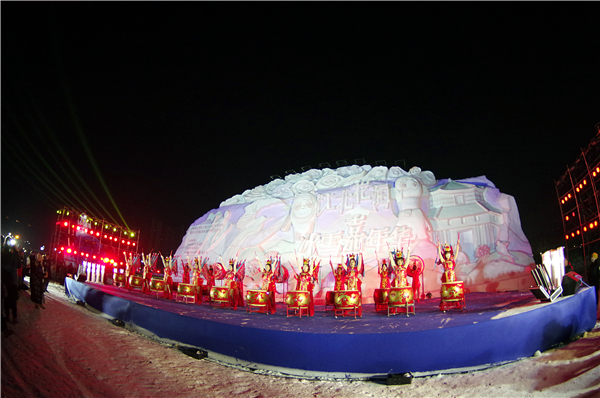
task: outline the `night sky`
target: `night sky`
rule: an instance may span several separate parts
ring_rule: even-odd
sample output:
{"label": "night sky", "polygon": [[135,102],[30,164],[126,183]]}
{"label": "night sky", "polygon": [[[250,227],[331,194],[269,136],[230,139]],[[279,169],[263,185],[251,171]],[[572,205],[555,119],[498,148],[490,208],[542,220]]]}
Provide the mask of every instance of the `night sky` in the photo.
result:
{"label": "night sky", "polygon": [[595,135],[600,118],[600,37],[593,3],[235,3],[75,2],[45,3],[1,2],[2,56],[2,233],[19,233],[36,246],[49,243],[58,208],[68,205],[140,231],[140,248],[167,251],[177,249],[189,224],[225,200],[292,170],[345,160],[350,164],[361,158],[373,166],[382,159],[391,167],[399,160],[432,172],[439,178],[458,179],[485,175],[503,192],[516,198],[524,230],[536,253],[561,245],[562,227],[554,185]]}

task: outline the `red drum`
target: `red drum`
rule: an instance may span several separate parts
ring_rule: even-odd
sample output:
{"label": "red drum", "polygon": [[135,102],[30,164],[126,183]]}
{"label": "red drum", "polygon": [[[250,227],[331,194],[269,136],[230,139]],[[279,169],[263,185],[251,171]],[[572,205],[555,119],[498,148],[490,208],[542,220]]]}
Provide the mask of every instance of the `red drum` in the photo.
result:
{"label": "red drum", "polygon": [[164,291],[165,282],[161,279],[151,279],[149,286],[151,291],[160,291],[160,292]]}
{"label": "red drum", "polygon": [[228,287],[224,287],[212,286],[210,293],[211,300],[219,303],[223,303],[224,302],[229,303],[229,289]]}
{"label": "red drum", "polygon": [[453,282],[446,282],[442,283],[441,293],[441,297],[440,310],[445,312],[447,309],[454,308],[462,309],[466,308],[464,293],[464,281],[455,281]]}
{"label": "red drum", "polygon": [[265,309],[268,305],[269,301],[268,291],[264,290],[247,290],[246,295],[246,308],[248,313],[251,313],[251,309],[254,307]]}
{"label": "red drum", "polygon": [[328,291],[327,293],[326,291],[325,302],[325,312],[327,312],[327,306],[334,306],[334,291]]}
{"label": "red drum", "polygon": [[131,275],[129,278],[129,287],[131,288],[138,289],[142,289],[143,283],[143,279],[141,276],[137,275]]}
{"label": "red drum", "polygon": [[389,289],[376,289],[374,290],[374,294],[373,296],[376,309],[376,312],[386,309],[388,304]]}
{"label": "red drum", "polygon": [[[334,313],[337,318],[338,313],[345,316],[347,310],[354,310],[354,315],[356,319],[357,311],[362,305],[361,293],[356,290],[342,290],[340,291],[334,291]],[[362,314],[361,310],[359,315],[363,315]]]}
{"label": "red drum", "polygon": [[414,295],[412,287],[401,287],[397,288],[390,288],[388,299],[388,317],[390,313],[390,308],[393,308],[395,313],[397,309],[401,312],[406,312],[407,316],[411,313],[415,314],[414,307]]}
{"label": "red drum", "polygon": [[120,273],[116,273],[114,277],[114,282],[117,286],[120,283],[125,284],[126,282],[126,278],[125,274]]}
{"label": "red drum", "polygon": [[287,315],[289,318],[289,309],[293,310],[301,316],[303,311],[305,311],[306,315],[309,315],[310,292],[306,291],[288,291],[286,295],[285,302],[287,306]]}
{"label": "red drum", "polygon": [[177,286],[177,292],[176,301],[179,301],[179,297],[181,297],[182,301],[186,302],[190,300],[195,303],[197,294],[198,288],[197,286],[189,284],[179,283]]}

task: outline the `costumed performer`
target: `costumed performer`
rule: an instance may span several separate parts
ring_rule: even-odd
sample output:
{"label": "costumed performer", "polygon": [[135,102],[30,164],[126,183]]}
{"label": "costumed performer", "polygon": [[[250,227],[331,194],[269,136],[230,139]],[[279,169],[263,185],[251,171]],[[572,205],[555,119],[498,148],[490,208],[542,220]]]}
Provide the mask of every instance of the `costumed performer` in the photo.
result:
{"label": "costumed performer", "polygon": [[125,288],[129,290],[130,287],[129,282],[130,276],[135,274],[133,263],[132,253],[129,254],[129,258],[125,252],[124,251],[125,260],[126,264],[125,277],[126,277],[125,284]]}
{"label": "costumed performer", "polygon": [[172,289],[173,281],[172,277],[173,273],[172,266],[171,264],[173,260],[171,256],[167,256],[166,260],[161,254],[162,259],[164,268],[164,287],[163,298],[172,299]]}
{"label": "costumed performer", "polygon": [[420,303],[420,296],[422,293],[420,277],[423,273],[424,269],[424,265],[423,260],[414,255],[412,259],[412,265],[409,258],[409,264],[407,274],[412,277],[412,287],[414,300]]}
{"label": "costumed performer", "polygon": [[296,281],[296,291],[309,291],[309,316],[314,316],[314,303],[313,294],[314,284],[315,280],[318,284],[318,275],[320,263],[315,265],[316,261],[317,260],[313,260],[313,265],[311,271],[310,259],[303,259],[302,269],[300,274],[296,274],[294,268],[292,267]]}
{"label": "costumed performer", "polygon": [[438,242],[438,253],[439,257],[438,264],[441,264],[443,266],[444,272],[442,276],[442,283],[447,282],[456,282],[455,266],[456,266],[455,260],[460,252],[460,238],[458,238],[456,249],[456,253],[453,252],[452,246],[446,243],[442,246]]}
{"label": "costumed performer", "polygon": [[391,260],[393,267],[394,276],[391,287],[395,288],[404,287],[409,287],[407,276],[407,266],[405,258],[410,258],[410,251],[408,248],[406,257],[404,256],[403,249],[394,252],[390,252]]}
{"label": "costumed performer", "polygon": [[196,292],[196,303],[201,304],[202,300],[202,287],[203,283],[201,267],[200,265],[202,261],[201,256],[200,258],[196,257],[194,260],[192,271],[192,276],[191,285],[195,286]]}
{"label": "costumed performer", "polygon": [[[351,254],[347,257],[347,291],[359,291],[359,302],[358,315],[362,317],[362,282],[359,276],[364,277],[364,262],[362,254],[357,255]],[[357,263],[357,260],[360,256],[360,269]]]}
{"label": "costumed performer", "polygon": [[391,273],[388,265],[385,258],[380,263],[378,259],[378,273],[380,277],[380,289],[389,289],[391,285],[390,284],[390,273]]}
{"label": "costumed performer", "polygon": [[346,277],[347,277],[345,268],[344,267],[340,261],[334,271],[333,265],[331,259],[330,261],[330,265],[333,275],[335,279],[334,287],[334,291],[337,291],[346,290]]}
{"label": "costumed performer", "polygon": [[[281,258],[277,256],[276,266],[274,272],[272,269],[272,261],[270,257],[267,261],[261,275],[262,279],[261,290],[267,291],[268,297],[269,299],[267,307],[267,311],[272,314],[275,314],[276,310],[276,302],[275,297],[277,292],[276,289],[276,283],[282,283],[287,277],[285,279],[281,269]],[[260,267],[262,268],[261,261],[257,258]]]}
{"label": "costumed performer", "polygon": [[144,262],[143,273],[143,278],[142,293],[150,293],[150,282],[152,278],[151,260],[151,256],[149,254],[146,258],[143,253],[141,255]]}
{"label": "costumed performer", "polygon": [[190,271],[191,269],[189,264],[190,262],[189,257],[187,258],[187,262],[184,262],[182,257],[181,256],[182,268],[182,283],[185,284],[190,284]]}

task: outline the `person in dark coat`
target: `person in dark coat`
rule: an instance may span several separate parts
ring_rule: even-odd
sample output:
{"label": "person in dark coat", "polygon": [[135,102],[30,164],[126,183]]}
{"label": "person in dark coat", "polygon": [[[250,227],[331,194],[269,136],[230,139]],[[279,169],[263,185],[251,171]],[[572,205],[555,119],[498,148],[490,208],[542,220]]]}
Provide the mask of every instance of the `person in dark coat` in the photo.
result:
{"label": "person in dark coat", "polygon": [[31,300],[36,304],[35,307],[45,309],[44,302],[45,280],[47,274],[43,266],[43,256],[39,253],[32,253],[30,260],[31,275],[30,276],[30,282]]}
{"label": "person in dark coat", "polygon": [[6,296],[4,300],[4,305],[5,317],[9,320],[12,311],[12,319],[13,323],[18,323],[17,310],[17,302],[19,293],[18,284],[18,269],[22,267],[22,263],[19,251],[15,246],[6,249],[6,252],[3,248],[2,257],[2,282],[5,286]]}

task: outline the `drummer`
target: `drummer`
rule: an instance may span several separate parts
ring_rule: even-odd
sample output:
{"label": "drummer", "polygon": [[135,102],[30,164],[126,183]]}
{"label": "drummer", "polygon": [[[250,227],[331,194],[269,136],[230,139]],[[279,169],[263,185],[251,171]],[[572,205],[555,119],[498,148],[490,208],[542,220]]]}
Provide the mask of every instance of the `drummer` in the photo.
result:
{"label": "drummer", "polygon": [[380,289],[389,289],[390,287],[390,275],[391,273],[388,265],[386,261],[386,259],[382,259],[381,265],[378,261],[378,273],[380,277]]}
{"label": "drummer", "polygon": [[457,246],[456,255],[453,251],[452,246],[446,243],[443,246],[443,254],[442,252],[442,248],[438,242],[438,251],[439,259],[441,259],[437,262],[443,264],[444,272],[442,278],[442,282],[456,282],[455,265],[456,267],[455,260],[457,258],[460,251],[460,237],[457,242]]}
{"label": "drummer", "polygon": [[[269,257],[261,274],[262,278],[261,290],[266,291],[268,296],[267,309],[268,313],[274,314],[276,311],[275,297],[276,291],[276,278],[275,273],[272,269],[272,261]],[[256,257],[260,268],[263,268],[260,260]]]}
{"label": "drummer", "polygon": [[346,271],[342,264],[343,263],[338,263],[338,264],[335,270],[334,269],[332,263],[330,259],[330,265],[334,278],[335,278],[334,291],[346,290]]}
{"label": "drummer", "polygon": [[[393,278],[391,287],[397,288],[402,287],[409,287],[407,276],[407,270],[408,266],[405,260],[404,254],[402,249],[390,253],[391,258],[391,262],[393,265],[394,278]],[[410,249],[407,252],[406,258],[410,258]]]}
{"label": "drummer", "polygon": [[309,309],[309,316],[314,316],[314,302],[313,297],[314,281],[318,281],[318,275],[319,265],[314,263],[317,260],[313,260],[313,266],[311,272],[310,259],[303,259],[302,270],[300,274],[296,274],[294,269],[292,268],[294,272],[294,276],[297,282],[296,285],[296,291],[308,291],[310,296]]}

